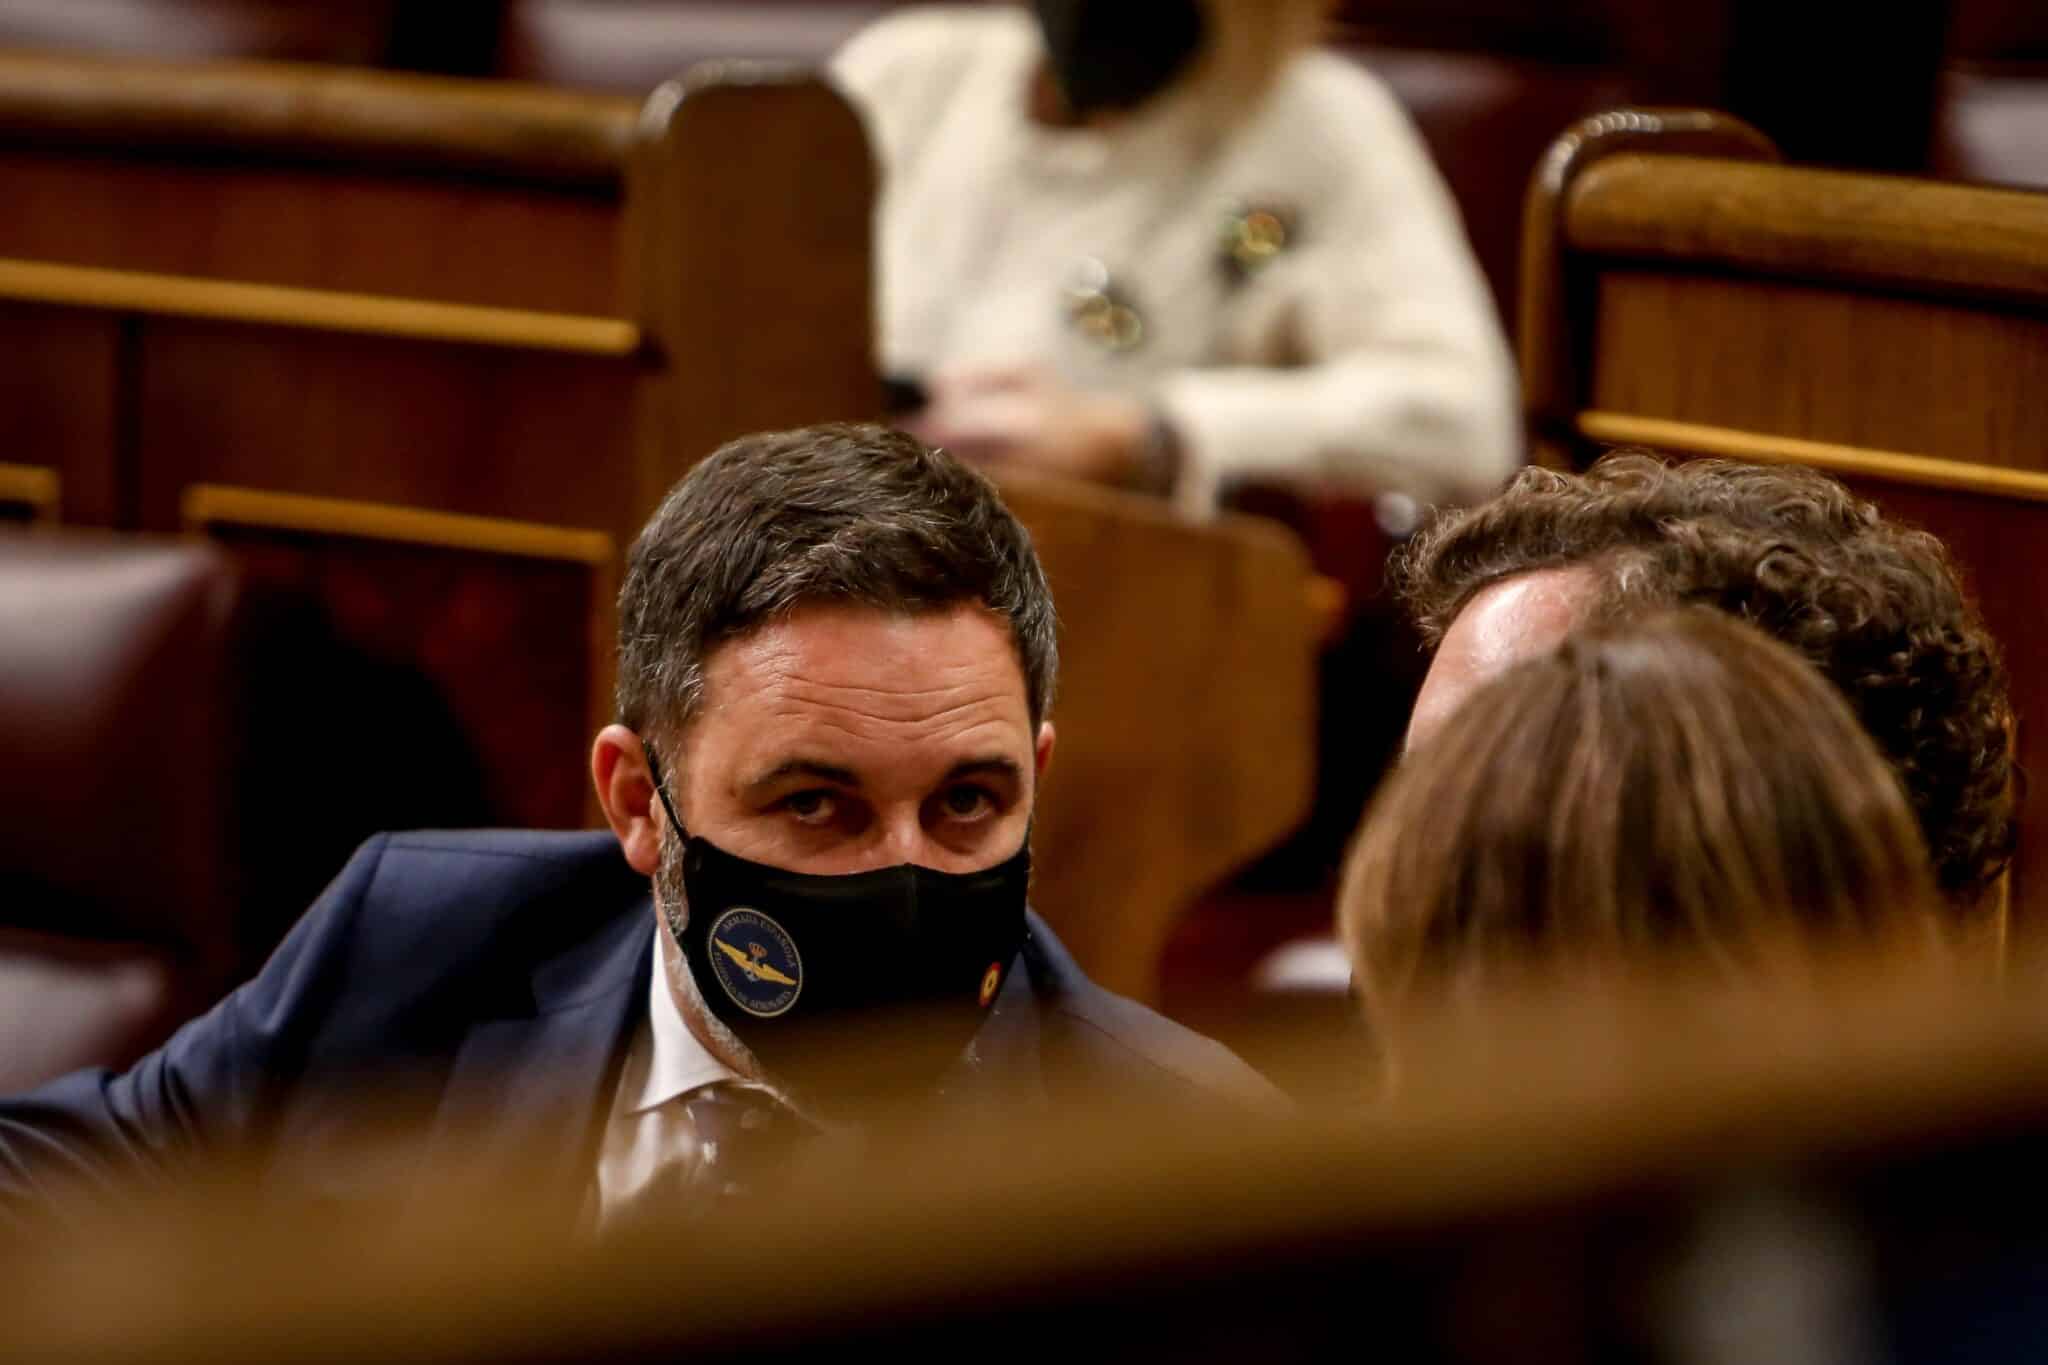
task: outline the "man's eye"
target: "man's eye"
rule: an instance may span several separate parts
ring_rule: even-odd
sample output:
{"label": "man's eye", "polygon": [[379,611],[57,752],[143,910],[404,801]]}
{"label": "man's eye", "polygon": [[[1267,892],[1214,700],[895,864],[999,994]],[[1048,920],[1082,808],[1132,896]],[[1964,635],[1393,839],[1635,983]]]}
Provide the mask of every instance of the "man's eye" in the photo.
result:
{"label": "man's eye", "polygon": [[784,799],[782,804],[800,823],[817,825],[828,823],[836,812],[837,804],[833,794],[821,789],[794,793]]}
{"label": "man's eye", "polygon": [[941,799],[947,817],[957,820],[976,820],[992,812],[995,804],[989,793],[983,788],[972,786],[960,786],[949,789]]}

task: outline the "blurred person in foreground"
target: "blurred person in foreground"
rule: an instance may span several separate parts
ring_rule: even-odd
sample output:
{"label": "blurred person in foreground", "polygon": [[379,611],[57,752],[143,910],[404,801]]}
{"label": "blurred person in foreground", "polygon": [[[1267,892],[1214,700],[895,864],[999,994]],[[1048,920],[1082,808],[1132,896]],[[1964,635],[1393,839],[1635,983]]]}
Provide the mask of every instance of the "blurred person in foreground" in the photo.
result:
{"label": "blurred person in foreground", "polygon": [[[560,1178],[589,1228],[638,1212],[667,1218],[775,1180],[812,1137],[863,1117],[863,1103],[904,1093],[942,1113],[1057,1110],[1113,1094],[1135,1102],[1264,1105],[1272,1091],[1229,1052],[1089,983],[1027,904],[1033,805],[1054,744],[1055,610],[1029,537],[984,476],[900,433],[870,426],[826,426],[733,441],[675,486],[633,546],[620,599],[617,716],[594,740],[590,767],[609,833],[392,833],[364,846],[258,975],[125,1074],[81,1073],[0,1105],[0,1208],[43,1187],[174,1176],[200,1158],[233,1153],[291,1192],[388,1194],[414,1180],[469,1174],[489,1184],[493,1151]],[[344,1157],[395,1094],[423,1100],[441,1158],[365,1166]]]}
{"label": "blurred person in foreground", "polygon": [[877,222],[881,349],[909,429],[963,457],[1169,495],[1189,513],[1208,512],[1227,483],[1247,476],[1404,494],[1429,503],[1484,498],[1521,460],[1511,360],[1453,202],[1402,109],[1369,72],[1314,45],[1326,5],[1317,0],[1040,0],[1032,6],[924,6],[886,17],[855,37],[834,60],[834,74],[866,116],[884,174]]}
{"label": "blurred person in foreground", "polygon": [[1443,514],[1405,547],[1393,565],[1393,581],[1435,652],[1411,718],[1407,745],[1419,751],[1477,689],[1521,660],[1545,653],[1577,630],[1676,605],[1700,605],[1743,619],[1796,651],[1833,683],[1895,773],[1920,827],[1940,889],[1960,917],[1978,919],[2014,848],[2012,743],[2015,724],[2001,655],[1939,539],[1891,520],[1835,480],[1810,470],[1715,460],[1669,462],[1645,451],[1609,453],[1580,475],[1525,469],[1502,494],[1481,506]]}
{"label": "blurred person in foreground", "polygon": [[1403,1014],[1448,999],[1469,1007],[1529,976],[1576,968],[1671,967],[1693,962],[1734,981],[1763,972],[1789,943],[1824,950],[1941,940],[1942,911],[1922,839],[1898,779],[1836,689],[1794,651],[1723,613],[1691,606],[1579,632],[1548,652],[1518,661],[1479,686],[1412,751],[1375,800],[1348,860],[1337,913],[1358,993],[1396,1066]]}

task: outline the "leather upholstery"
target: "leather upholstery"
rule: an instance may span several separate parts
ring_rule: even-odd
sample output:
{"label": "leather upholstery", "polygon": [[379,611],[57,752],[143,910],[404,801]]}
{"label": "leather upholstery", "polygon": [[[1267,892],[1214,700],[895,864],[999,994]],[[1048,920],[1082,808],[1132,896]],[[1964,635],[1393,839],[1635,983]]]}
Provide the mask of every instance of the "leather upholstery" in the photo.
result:
{"label": "leather upholstery", "polygon": [[233,725],[237,578],[217,552],[183,543],[0,532],[0,751],[8,760],[0,768],[0,1092],[88,1061],[119,1064],[152,1046],[191,1009],[224,986],[235,965]]}

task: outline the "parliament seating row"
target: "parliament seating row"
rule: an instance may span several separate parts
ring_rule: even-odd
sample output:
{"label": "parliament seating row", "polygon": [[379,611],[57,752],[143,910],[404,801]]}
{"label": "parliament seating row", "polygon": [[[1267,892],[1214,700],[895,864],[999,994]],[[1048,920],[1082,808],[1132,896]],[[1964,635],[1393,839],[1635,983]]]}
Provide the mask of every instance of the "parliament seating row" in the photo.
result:
{"label": "parliament seating row", "polygon": [[[1337,7],[1332,42],[1381,75],[1408,107],[1447,177],[1505,316],[1515,295],[1516,203],[1529,169],[1552,133],[1576,118],[1628,101],[1734,106],[1775,98],[1763,112],[1798,146],[1811,141],[1825,158],[1888,164],[1923,155],[1930,113],[1903,95],[1905,86],[1928,85],[1944,7],[1918,6],[1870,17],[1858,28],[1884,119],[1828,117],[1844,100],[1757,66],[1752,55],[1781,52],[1790,16],[1749,0],[1723,0],[1678,11],[1639,0],[1475,0],[1430,4],[1412,0],[1349,0]],[[0,8],[0,46],[197,57],[238,57],[396,66],[640,95],[701,59],[737,57],[817,64],[863,23],[904,0],[442,0],[432,4],[382,0],[344,7],[289,5],[271,0],[11,0]],[[1974,165],[1980,125],[1997,141],[1996,120],[1973,115],[1955,123],[1953,165]],[[1832,31],[1814,25],[1800,53],[1832,41]]]}
{"label": "parliament seating row", "polygon": [[[1630,0],[1352,0],[1338,7],[1333,42],[1384,78],[1416,120],[1456,199],[1505,321],[1511,318],[1517,287],[1520,195],[1530,169],[1555,130],[1599,109],[1648,100],[1757,107],[1795,143],[1832,159],[1914,165],[1927,138],[1925,112],[1902,92],[1925,83],[1916,62],[1931,61],[1943,7],[1916,6],[1865,17],[1854,56],[1836,53],[1834,29],[1821,17],[1739,0],[1673,10]],[[816,63],[888,3],[875,0],[484,0],[460,5],[368,4],[353,11],[387,61],[636,95],[701,58],[744,54]],[[1393,748],[1418,675],[1416,642],[1383,600],[1378,572],[1387,540],[1369,500],[1255,487],[1242,492],[1237,505],[1281,520],[1306,539],[1318,570],[1340,582],[1354,608],[1324,662],[1324,687],[1348,704],[1325,708],[1318,787],[1310,825],[1260,870],[1268,888],[1299,893],[1321,882]],[[217,16],[204,28],[215,50],[318,57],[323,42],[343,61],[330,10],[319,21],[267,0],[203,0],[178,12]],[[150,0],[100,0],[39,22],[39,0],[15,0],[16,39],[149,45],[152,28],[126,35],[129,19],[150,9]],[[2007,43],[2004,28],[1984,22],[1985,0],[1956,6],[1957,43]],[[1855,72],[1858,85],[1829,90],[1797,77],[1807,58],[1824,49],[1840,81]],[[1412,666],[1385,668],[1389,656]]]}
{"label": "parliament seating row", "polygon": [[[24,517],[212,537],[267,587],[309,592],[356,651],[429,679],[473,749],[488,819],[573,824],[588,814],[578,755],[605,702],[609,603],[620,544],[659,487],[724,433],[803,420],[793,400],[857,413],[873,398],[865,337],[865,168],[846,109],[819,86],[777,77],[665,90],[640,117],[619,100],[270,68],[192,73],[19,58],[0,64],[0,168],[21,211],[0,228],[0,318],[24,358],[5,390],[15,462],[0,490]],[[1612,438],[1815,461],[1861,444],[1891,458],[1833,468],[1885,482],[1896,506],[1953,470],[2024,460],[2032,392],[2022,380],[1970,390],[1999,416],[1972,444],[1938,380],[2025,373],[2024,275],[1999,232],[2031,245],[2033,197],[1744,166],[1732,199],[1668,186],[1627,211],[1647,242],[1582,236],[1576,205],[1620,173],[1587,148],[1765,153],[1761,138],[1724,121],[1627,113],[1587,126],[1558,147],[1532,201],[1524,357],[1536,430],[1565,459]],[[1118,499],[1019,489],[1063,594],[1076,666],[1101,672],[1068,692],[1062,765],[1049,794],[1046,907],[1106,982],[1144,996],[1177,901],[1287,829],[1302,808],[1312,620],[1297,546],[1232,522],[1206,538]],[[1995,559],[2015,539],[1982,535],[1949,501],[1918,513],[1956,542],[2010,645],[2027,715],[2042,673],[2026,651],[2024,567]],[[850,176],[834,209],[810,168],[801,186],[761,181],[834,146]],[[1763,413],[1720,424],[1777,446],[1696,430],[1739,390],[1721,378],[1735,364]],[[1800,353],[1763,366],[1745,328],[1783,337],[1785,300],[1802,300]],[[1957,487],[2025,525],[2011,478],[1974,475]],[[1762,216],[1726,246],[1698,236],[1733,204]],[[1883,262],[1794,287],[1781,282],[1833,254],[1859,260]],[[1873,318],[1901,329],[1932,317],[1906,350],[1870,352]],[[738,132],[774,126],[787,156],[741,156]],[[1862,365],[1888,353],[1925,362],[1887,370],[1878,414]],[[1687,260],[1705,264],[1652,290],[1642,259]],[[1936,211],[1952,240],[1930,246],[1912,215]],[[1774,280],[1771,309],[1741,313],[1761,296],[1745,276]],[[1149,654],[1133,648],[1132,620],[1157,624]],[[2014,903],[2035,919],[2024,854]],[[1218,736],[1216,754],[1175,742],[1189,733]],[[1155,608],[1169,594],[1194,616],[1167,620]],[[803,300],[762,320],[760,297]],[[1627,383],[1597,378],[1635,356]],[[1158,796],[1126,799],[1133,772]],[[606,310],[607,279],[627,300]],[[1986,212],[1999,231],[1967,231]]]}
{"label": "parliament seating row", "polygon": [[[1520,194],[1529,170],[1554,130],[1598,109],[1659,96],[1719,103],[1727,85],[1730,3],[1690,7],[1682,14],[1628,0],[1457,0],[1356,0],[1337,7],[1336,45],[1376,71],[1407,106],[1448,180],[1505,320],[1517,289]],[[886,5],[877,0],[513,0],[432,6],[372,4],[354,10],[386,61],[492,74],[555,85],[637,94],[701,58],[740,54],[817,62]],[[1266,488],[1243,490],[1238,506],[1280,519],[1305,538],[1318,571],[1339,581],[1353,607],[1323,664],[1323,688],[1342,703],[1325,708],[1316,794],[1310,824],[1259,870],[1267,889],[1315,896],[1378,774],[1396,747],[1421,664],[1414,639],[1383,598],[1378,573],[1387,539],[1369,500]],[[312,57],[328,43],[333,59],[349,60],[327,18],[319,20],[263,0],[205,0],[180,12],[213,15],[209,50]],[[96,32],[119,44],[128,17],[148,10],[149,0],[99,0],[102,5],[65,8],[60,27],[14,35],[48,43],[90,41]],[[16,0],[15,15],[41,13],[36,0]],[[464,269],[442,256],[426,274]],[[550,261],[597,260],[589,251],[549,257]],[[1901,107],[1889,91],[1882,108]]]}
{"label": "parliament seating row", "polygon": [[[0,501],[31,522],[199,537],[227,550],[255,590],[311,603],[342,652],[419,682],[426,728],[454,737],[462,800],[351,805],[335,837],[398,824],[579,825],[593,817],[582,760],[592,726],[609,717],[612,610],[623,546],[672,479],[730,435],[874,412],[867,238],[873,185],[863,132],[840,98],[815,80],[754,67],[665,87],[645,102],[493,84],[261,65],[169,66],[17,55],[0,57],[0,195],[19,208],[0,222],[0,330],[17,360],[0,396],[9,456]],[[1161,941],[1186,899],[1280,837],[1299,819],[1313,781],[1314,656],[1330,610],[1292,536],[1238,517],[1195,528],[1124,495],[1019,483],[1010,494],[1034,530],[1061,601],[1067,661],[1060,757],[1039,822],[1038,902],[1097,978],[1151,996]],[[292,861],[300,893],[274,897],[262,913],[296,912],[346,848]],[[414,773],[386,773],[393,791],[418,791]]]}

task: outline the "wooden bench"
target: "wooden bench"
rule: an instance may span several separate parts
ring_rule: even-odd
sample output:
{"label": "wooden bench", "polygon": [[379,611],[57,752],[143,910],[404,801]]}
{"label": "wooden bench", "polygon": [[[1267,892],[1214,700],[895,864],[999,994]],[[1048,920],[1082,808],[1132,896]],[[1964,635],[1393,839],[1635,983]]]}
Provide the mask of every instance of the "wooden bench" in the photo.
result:
{"label": "wooden bench", "polygon": [[[1643,444],[1674,454],[1808,465],[1838,476],[1893,513],[1940,535],[1954,552],[2006,653],[2018,712],[2021,769],[2038,775],[2048,761],[2048,646],[2037,624],[2048,572],[2048,196],[1786,166],[1755,131],[1722,116],[1696,112],[1628,111],[1581,123],[1556,145],[1530,188],[1520,340],[1528,419],[1542,459],[1578,466],[1607,446]],[[2021,787],[2021,849],[2008,890],[2018,924],[2048,926],[2048,873],[2041,865],[2043,804]]]}

